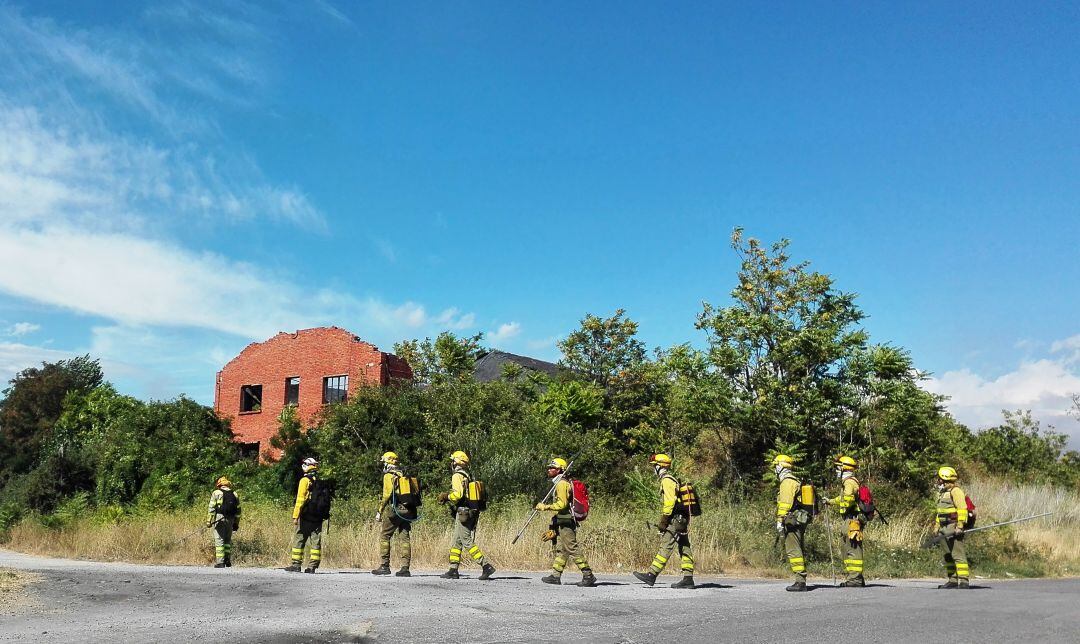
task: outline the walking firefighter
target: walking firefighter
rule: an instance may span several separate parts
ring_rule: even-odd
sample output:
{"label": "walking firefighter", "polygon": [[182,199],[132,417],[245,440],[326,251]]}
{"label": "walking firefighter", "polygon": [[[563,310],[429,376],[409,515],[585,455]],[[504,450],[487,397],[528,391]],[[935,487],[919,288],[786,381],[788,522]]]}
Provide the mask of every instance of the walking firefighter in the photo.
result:
{"label": "walking firefighter", "polygon": [[633,572],[636,578],[650,586],[652,586],[674,552],[678,551],[683,579],[672,584],[672,588],[691,589],[695,587],[693,576],[694,570],[694,561],[689,536],[691,515],[698,507],[696,496],[691,486],[683,486],[670,472],[673,460],[666,454],[661,453],[652,455],[649,460],[660,483],[661,515],[657,526],[660,533],[660,547],[647,572]]}
{"label": "walking firefighter", "polygon": [[305,546],[308,550],[309,566],[302,570],[306,573],[315,573],[320,564],[322,556],[322,538],[323,522],[329,518],[331,494],[328,486],[318,479],[319,462],[312,456],[302,462],[303,475],[299,482],[292,517],[295,528],[291,552],[291,565],[285,569],[291,572],[300,572],[305,556]]}
{"label": "walking firefighter", "polygon": [[937,484],[938,494],[936,516],[939,540],[948,577],[947,582],[938,587],[946,589],[969,589],[969,567],[964,545],[964,534],[970,518],[967,496],[958,484],[958,476],[954,467],[944,466],[937,470]]}
{"label": "walking firefighter", "polygon": [[486,507],[486,495],[482,481],[473,480],[467,470],[470,460],[466,452],[454,451],[450,458],[450,464],[452,471],[450,492],[441,492],[438,498],[440,503],[448,503],[453,520],[453,528],[452,539],[449,551],[449,570],[440,576],[447,579],[458,579],[461,559],[464,553],[482,568],[479,580],[489,580],[496,569],[489,563],[480,547],[474,542],[479,515]]}
{"label": "walking firefighter", "polygon": [[539,511],[550,511],[554,512],[550,527],[543,539],[552,541],[555,555],[552,566],[552,573],[542,578],[543,583],[554,584],[561,584],[561,577],[568,561],[572,560],[582,573],[582,580],[576,585],[584,587],[595,587],[596,579],[586,557],[582,554],[577,539],[578,523],[573,514],[573,484],[564,475],[568,465],[565,459],[556,457],[547,464],[547,474],[554,486],[552,503],[538,503],[534,508]]}
{"label": "walking firefighter", "polygon": [[861,484],[854,474],[858,463],[851,456],[839,456],[834,463],[837,475],[842,480],[841,494],[825,501],[834,507],[846,523],[846,547],[844,557],[844,564],[847,579],[839,585],[843,587],[865,587],[863,571],[863,532],[866,522],[858,501]]}
{"label": "walking firefighter", "polygon": [[370,572],[374,575],[390,575],[391,541],[396,535],[398,539],[398,551],[402,562],[401,567],[395,574],[399,577],[409,577],[411,560],[411,523],[418,518],[421,491],[417,479],[405,476],[399,466],[399,457],[395,452],[387,451],[380,459],[383,471],[382,484],[382,500],[375,517],[376,522],[381,522],[379,542],[381,565]]}
{"label": "walking firefighter", "polygon": [[239,499],[231,487],[231,483],[227,477],[221,476],[215,482],[215,488],[210,497],[206,527],[214,529],[215,559],[215,568],[222,568],[231,567],[232,563],[231,556],[233,532],[239,529],[239,522],[241,511]]}
{"label": "walking firefighter", "polygon": [[779,489],[776,502],[776,530],[783,537],[785,553],[793,576],[793,583],[785,589],[792,592],[802,592],[807,590],[806,581],[806,569],[804,555],[804,541],[805,531],[810,521],[814,503],[812,486],[804,485],[792,472],[794,461],[792,457],[784,454],[779,454],[773,459],[772,464],[779,483]]}

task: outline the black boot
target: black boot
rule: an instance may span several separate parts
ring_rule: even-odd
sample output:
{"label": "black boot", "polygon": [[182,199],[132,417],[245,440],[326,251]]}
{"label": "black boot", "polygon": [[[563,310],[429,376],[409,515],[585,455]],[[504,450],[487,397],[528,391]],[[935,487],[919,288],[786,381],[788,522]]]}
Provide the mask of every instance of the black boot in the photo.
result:
{"label": "black boot", "polygon": [[309,567],[303,570],[305,571],[302,572],[309,574],[314,574],[319,566],[315,565]]}
{"label": "black boot", "polygon": [[224,559],[225,568],[226,567],[230,567],[232,566],[231,557],[227,555]]}
{"label": "black boot", "polygon": [[957,589],[968,589],[970,588],[969,581],[965,579],[960,579],[957,585]]}
{"label": "black boot", "polygon": [[403,567],[395,573],[395,577],[411,577],[411,573],[408,567]]}
{"label": "black boot", "polygon": [[643,582],[650,587],[653,586],[657,577],[657,573],[651,572],[652,571],[644,573],[640,572],[634,572],[633,575],[639,580]]}
{"label": "black boot", "polygon": [[482,572],[478,579],[482,580],[489,580],[496,569],[490,564],[485,563],[482,568]]}
{"label": "black boot", "polygon": [[381,566],[375,569],[371,570],[371,575],[390,575],[391,571],[389,565],[384,562]]}
{"label": "black boot", "polygon": [[575,585],[582,587],[594,587],[596,584],[596,578],[591,569],[587,569],[582,572],[582,580]]}
{"label": "black boot", "polygon": [[301,572],[301,567],[300,563],[294,562],[289,566],[284,569],[285,571],[290,572]]}
{"label": "black boot", "polygon": [[785,588],[786,591],[793,592],[805,592],[808,590],[805,581],[798,581]]}
{"label": "black boot", "polygon": [[943,584],[937,586],[938,589],[955,589],[958,587],[958,583],[950,579],[947,583]]}
{"label": "black boot", "polygon": [[227,567],[226,563],[222,562],[218,563],[216,563],[213,567],[218,569],[225,568]]}
{"label": "black boot", "polygon": [[865,581],[862,575],[857,576],[846,580],[840,584],[840,587],[865,587]]}
{"label": "black boot", "polygon": [[682,589],[694,589],[696,586],[692,575],[685,575],[681,581],[671,584],[671,588]]}
{"label": "black boot", "polygon": [[450,568],[447,572],[440,575],[441,578],[446,579],[459,579],[460,577],[459,572],[457,568]]}
{"label": "black boot", "polygon": [[561,578],[553,573],[546,576],[541,579],[542,582],[548,584],[561,585]]}

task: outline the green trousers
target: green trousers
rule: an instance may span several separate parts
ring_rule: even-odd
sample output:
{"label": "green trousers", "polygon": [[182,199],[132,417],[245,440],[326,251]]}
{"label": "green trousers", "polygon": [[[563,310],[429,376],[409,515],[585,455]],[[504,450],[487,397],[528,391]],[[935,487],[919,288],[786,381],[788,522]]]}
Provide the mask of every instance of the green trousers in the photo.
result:
{"label": "green trousers", "polygon": [[591,567],[585,557],[581,552],[577,539],[575,526],[560,525],[554,528],[558,534],[552,543],[555,556],[552,567],[554,577],[561,577],[568,561],[572,561],[582,572],[591,571]]}
{"label": "green trousers", "polygon": [[964,534],[956,535],[955,530],[955,524],[951,524],[939,530],[944,537],[939,541],[949,581],[969,580],[969,567],[964,544]]}
{"label": "green trousers", "polygon": [[381,518],[380,545],[381,562],[383,566],[389,566],[391,558],[391,540],[396,536],[398,540],[398,551],[402,561],[402,568],[409,569],[411,561],[411,524],[394,516],[391,509]]}
{"label": "green trousers", "polygon": [[221,564],[231,560],[233,525],[231,519],[220,519],[214,526],[214,535],[215,555],[216,563]]}
{"label": "green trousers", "polygon": [[863,531],[864,523],[861,517],[845,517],[847,532],[847,545],[844,556],[844,563],[847,580],[853,580],[863,578]]}
{"label": "green trousers", "polygon": [[692,576],[694,571],[694,560],[688,534],[689,522],[687,518],[682,516],[676,516],[671,518],[671,523],[661,536],[661,545],[651,564],[651,571],[659,576],[672,555],[677,549],[681,562],[681,570],[684,576]]}
{"label": "green trousers", "polygon": [[785,528],[784,541],[785,553],[789,563],[793,576],[794,582],[805,582],[807,576],[804,555],[804,544],[805,526],[789,526]]}
{"label": "green trousers", "polygon": [[322,522],[315,524],[306,523],[302,519],[293,537],[291,556],[291,563],[296,564],[303,564],[305,546],[309,547],[310,566],[314,568],[318,567],[321,560],[321,542]]}
{"label": "green trousers", "polygon": [[483,566],[486,562],[485,555],[479,546],[475,544],[475,533],[479,515],[479,511],[462,508],[457,511],[453,526],[452,538],[449,553],[449,563],[451,569],[458,569],[464,552],[478,565]]}

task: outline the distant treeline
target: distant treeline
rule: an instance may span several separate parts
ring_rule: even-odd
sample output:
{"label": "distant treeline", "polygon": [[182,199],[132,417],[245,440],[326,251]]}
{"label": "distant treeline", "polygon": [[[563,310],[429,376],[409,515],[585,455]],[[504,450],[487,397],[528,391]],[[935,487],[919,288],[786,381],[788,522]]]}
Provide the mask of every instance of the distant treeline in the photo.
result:
{"label": "distant treeline", "polygon": [[384,388],[363,388],[344,403],[327,406],[313,427],[301,427],[290,407],[283,412],[275,445],[285,450],[280,462],[263,466],[238,456],[228,424],[208,408],[182,397],[170,402],[144,402],[117,393],[103,378],[99,363],[87,356],[26,369],[11,381],[0,404],[0,530],[28,510],[47,514],[75,493],[95,504],[179,508],[208,493],[215,476],[229,474],[249,496],[282,500],[292,493],[302,457],[315,454],[342,496],[375,495],[379,478],[378,456],[389,449],[399,453],[406,468],[432,486],[445,483],[448,453],[465,449],[494,495],[533,494],[544,486],[541,464],[553,455],[580,455],[579,472],[599,494],[630,497],[650,484],[638,472],[650,452],[673,451],[678,469],[709,493],[742,497],[763,492],[767,457],[778,450],[796,454],[807,476],[824,481],[838,452],[856,457],[877,488],[896,499],[912,502],[926,493],[939,464],[955,464],[963,474],[987,473],[1020,481],[1080,487],[1080,453],[1065,450],[1065,436],[1042,429],[1026,412],[1006,413],[1000,426],[974,434],[943,411],[943,399],[919,387],[924,377],[903,348],[870,342],[855,295],[835,289],[833,279],[789,258],[787,240],[766,246],[736,230],[731,242],[742,263],[727,307],[705,303],[694,324],[700,334],[695,342],[650,351],[637,336],[637,324],[620,309],[608,318],[589,315],[558,344],[565,369],[556,379],[509,364],[501,381],[481,383],[471,378],[476,358],[484,353],[483,336],[461,337],[450,334],[396,344],[395,352],[410,362],[418,381]]}

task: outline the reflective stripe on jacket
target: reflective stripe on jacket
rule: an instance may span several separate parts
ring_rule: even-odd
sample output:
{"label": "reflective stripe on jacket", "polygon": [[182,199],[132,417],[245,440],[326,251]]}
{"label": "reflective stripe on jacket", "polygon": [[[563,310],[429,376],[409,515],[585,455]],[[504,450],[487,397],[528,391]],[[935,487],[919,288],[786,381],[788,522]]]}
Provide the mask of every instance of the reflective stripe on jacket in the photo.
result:
{"label": "reflective stripe on jacket", "polygon": [[781,479],[776,502],[777,506],[776,515],[778,519],[785,517],[792,509],[801,485],[800,481],[790,474]]}
{"label": "reflective stripe on jacket", "polygon": [[968,519],[966,496],[962,489],[955,485],[939,493],[937,507],[937,525],[941,527],[955,522],[963,525]]}

